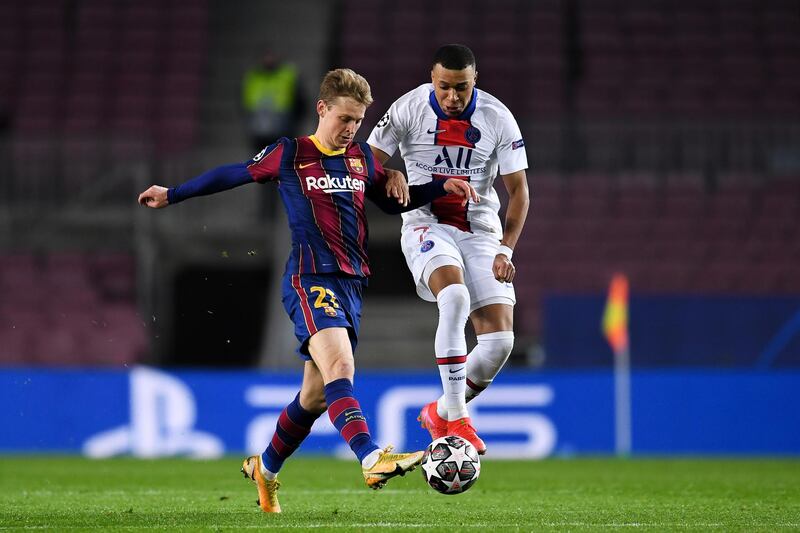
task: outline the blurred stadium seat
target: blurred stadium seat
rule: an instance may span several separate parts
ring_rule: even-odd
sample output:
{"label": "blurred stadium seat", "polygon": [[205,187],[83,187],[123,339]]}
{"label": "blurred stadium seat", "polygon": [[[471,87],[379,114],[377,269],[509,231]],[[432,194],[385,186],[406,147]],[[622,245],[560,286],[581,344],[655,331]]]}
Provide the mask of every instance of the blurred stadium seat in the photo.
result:
{"label": "blurred stadium seat", "polygon": [[128,254],[103,253],[54,253],[45,255],[21,254],[0,256],[0,283],[4,296],[0,303],[0,364],[42,364],[60,366],[116,366],[144,361],[148,345],[147,330],[135,307],[135,283],[133,258]]}
{"label": "blurred stadium seat", "polygon": [[[597,194],[597,182],[609,184],[611,211],[606,213],[587,200],[578,200],[578,212],[567,209],[558,188],[545,186],[537,190],[534,185],[533,208],[524,239],[518,247],[514,257],[521,280],[515,284],[525,297],[518,296],[521,332],[532,335],[540,333],[541,324],[530,322],[541,315],[541,291],[575,293],[603,293],[611,272],[620,270],[630,275],[632,290],[639,294],[798,294],[798,238],[796,219],[800,198],[800,180],[793,178],[770,182],[757,189],[730,187],[714,192],[685,187],[681,182],[658,189],[643,188],[637,184],[619,184],[610,176],[598,176],[582,193],[580,179],[569,180],[570,201]],[[540,203],[548,207],[546,218],[536,211]],[[576,218],[582,206],[588,219]]]}
{"label": "blurred stadium seat", "polygon": [[[93,0],[74,2],[41,0],[23,4],[4,2],[0,8],[3,32],[3,51],[0,55],[0,85],[4,88],[0,105],[10,111],[14,135],[34,140],[63,129],[65,135],[81,134],[103,144],[112,142],[116,136],[150,138],[162,155],[189,148],[196,138],[201,74],[207,42],[207,7],[205,1],[137,2],[100,2]],[[170,120],[180,121],[180,127],[170,127]]]}

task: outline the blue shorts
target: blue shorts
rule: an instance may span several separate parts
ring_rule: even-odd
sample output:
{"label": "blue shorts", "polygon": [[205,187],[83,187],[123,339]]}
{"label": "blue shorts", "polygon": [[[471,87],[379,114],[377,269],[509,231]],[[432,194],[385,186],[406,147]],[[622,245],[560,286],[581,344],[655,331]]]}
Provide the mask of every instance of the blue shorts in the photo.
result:
{"label": "blue shorts", "polygon": [[305,360],[311,359],[308,349],[308,342],[311,336],[320,330],[333,327],[342,327],[347,328],[353,352],[357,345],[361,314],[363,279],[334,274],[284,274],[282,284],[282,302],[287,313],[294,324],[296,336],[300,343],[298,354]]}

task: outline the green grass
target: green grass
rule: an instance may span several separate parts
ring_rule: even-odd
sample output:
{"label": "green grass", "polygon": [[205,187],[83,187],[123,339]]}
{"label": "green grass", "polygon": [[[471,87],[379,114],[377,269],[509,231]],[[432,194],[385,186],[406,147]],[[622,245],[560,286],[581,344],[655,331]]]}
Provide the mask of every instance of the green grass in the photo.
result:
{"label": "green grass", "polygon": [[545,530],[748,531],[800,530],[800,460],[733,460],[579,459],[532,462],[484,460],[481,478],[469,492],[456,496],[441,496],[426,487],[418,470],[391,482],[383,491],[371,491],[363,486],[358,465],[353,461],[297,457],[289,461],[282,472],[281,515],[265,515],[255,506],[256,488],[239,473],[240,461],[237,457],[214,461],[117,459],[100,461],[71,457],[0,457],[0,531],[38,529],[61,531],[106,530],[231,531],[252,529],[334,531],[541,531]]}

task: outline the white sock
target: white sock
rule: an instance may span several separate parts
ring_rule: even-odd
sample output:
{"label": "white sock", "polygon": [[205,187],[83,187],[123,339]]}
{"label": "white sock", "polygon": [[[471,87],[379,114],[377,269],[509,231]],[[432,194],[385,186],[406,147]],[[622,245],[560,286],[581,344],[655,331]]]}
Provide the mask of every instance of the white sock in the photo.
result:
{"label": "white sock", "polygon": [[274,480],[277,476],[277,473],[274,473],[268,470],[264,465],[263,461],[259,461],[260,469],[262,475],[266,479],[270,481]]}
{"label": "white sock", "polygon": [[466,386],[466,401],[468,402],[490,385],[495,377],[504,366],[513,348],[514,342],[514,331],[498,331],[477,336],[477,344],[468,356],[467,367],[467,378],[476,388]]}
{"label": "white sock", "polygon": [[470,302],[469,292],[464,284],[454,284],[446,287],[437,294],[437,303],[439,310],[439,320],[435,337],[435,353],[444,393],[444,404],[447,420],[456,420],[468,416],[465,398],[466,380],[466,342],[464,329],[469,312]]}
{"label": "white sock", "polygon": [[[489,386],[506,362],[513,348],[514,340],[514,331],[498,331],[477,336],[477,344],[467,357],[467,374],[468,384],[465,391],[465,401],[469,402]],[[441,415],[446,412],[445,400],[443,395],[437,402],[437,412]]]}
{"label": "white sock", "polygon": [[362,461],[362,468],[368,469],[373,467],[377,462],[380,457],[381,450],[379,449],[374,450],[366,456],[364,458]]}

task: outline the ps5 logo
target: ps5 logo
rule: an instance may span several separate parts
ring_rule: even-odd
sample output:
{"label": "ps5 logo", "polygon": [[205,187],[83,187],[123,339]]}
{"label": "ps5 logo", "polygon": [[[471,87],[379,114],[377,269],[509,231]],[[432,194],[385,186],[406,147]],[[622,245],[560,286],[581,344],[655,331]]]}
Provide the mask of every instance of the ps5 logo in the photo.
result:
{"label": "ps5 logo", "polygon": [[[181,455],[197,458],[213,458],[222,456],[227,451],[239,450],[243,443],[248,453],[259,453],[270,442],[281,412],[297,393],[298,385],[261,384],[245,386],[243,392],[244,406],[260,410],[242,426],[234,427],[229,434],[219,435],[197,429],[197,405],[193,391],[179,378],[151,368],[139,367],[132,370],[129,377],[129,422],[92,435],[83,443],[83,453],[89,457],[102,458],[123,454],[146,458]],[[535,410],[547,407],[553,402],[554,392],[549,385],[495,385],[469,404],[472,417],[491,449],[492,457],[542,458],[552,454],[557,440],[556,428],[550,418]],[[441,394],[439,386],[417,385],[399,385],[389,388],[378,398],[375,406],[376,418],[370,422],[377,442],[393,443],[399,448],[405,448],[408,440],[417,429],[407,426],[407,414],[416,413],[427,400]],[[338,431],[326,416],[321,416],[314,425],[309,440],[323,439],[335,443],[324,448],[341,457],[350,457],[352,453],[346,443],[338,439]],[[214,403],[213,410],[224,410],[231,407],[223,403]]]}
{"label": "ps5 logo", "polygon": [[101,458],[124,454],[147,458],[176,455],[185,455],[197,458],[211,458],[223,456],[224,445],[216,435],[195,430],[196,406],[192,391],[181,381],[167,374],[145,367],[137,367],[130,372],[130,423],[122,426],[101,432],[91,437],[84,443],[83,450],[88,457]]}

